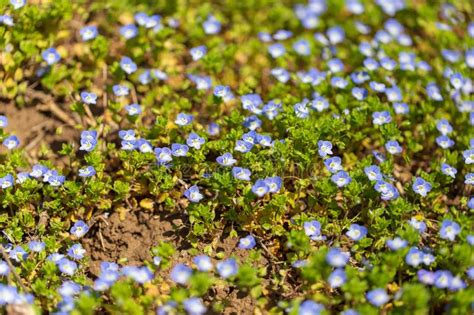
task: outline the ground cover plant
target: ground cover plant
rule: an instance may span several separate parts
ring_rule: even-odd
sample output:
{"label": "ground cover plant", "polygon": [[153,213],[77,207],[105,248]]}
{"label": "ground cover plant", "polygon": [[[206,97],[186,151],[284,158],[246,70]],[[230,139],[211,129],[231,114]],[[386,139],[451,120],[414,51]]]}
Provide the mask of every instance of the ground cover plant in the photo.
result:
{"label": "ground cover plant", "polygon": [[294,1],[255,0],[187,1],[175,0],[141,1],[0,0],[0,289],[1,311],[10,314],[416,314],[471,314],[474,309],[474,193],[474,100],[473,96],[474,40],[473,3],[465,0],[446,2],[416,0],[327,0]]}

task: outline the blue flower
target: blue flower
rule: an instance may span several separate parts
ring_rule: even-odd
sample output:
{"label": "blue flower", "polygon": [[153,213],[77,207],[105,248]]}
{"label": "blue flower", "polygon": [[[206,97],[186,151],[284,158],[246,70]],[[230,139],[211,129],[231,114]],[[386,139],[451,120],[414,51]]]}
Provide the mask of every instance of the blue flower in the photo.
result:
{"label": "blue flower", "polygon": [[371,89],[377,92],[385,92],[386,88],[385,84],[373,81],[369,82],[369,84]]}
{"label": "blue flower", "polygon": [[291,31],[283,29],[279,29],[281,30],[276,31],[273,37],[276,40],[285,40],[291,38],[293,34]]}
{"label": "blue flower", "polygon": [[66,258],[61,258],[57,263],[58,266],[60,271],[65,274],[71,276],[73,276],[77,269],[77,263]]}
{"label": "blue flower", "polygon": [[117,96],[126,96],[128,95],[130,90],[127,86],[121,85],[114,85],[112,89],[114,94]]}
{"label": "blue flower", "polygon": [[415,247],[412,247],[406,255],[405,258],[405,262],[409,265],[415,267],[416,267],[422,263],[423,262],[424,254],[422,251]]}
{"label": "blue flower", "polygon": [[257,116],[253,115],[252,116],[246,117],[243,124],[245,127],[251,130],[255,130],[260,127],[261,127],[262,123],[262,122]]}
{"label": "blue flower", "polygon": [[464,183],[468,185],[474,185],[474,173],[469,173],[465,175],[465,181]]}
{"label": "blue flower", "polygon": [[96,104],[97,99],[97,95],[94,93],[86,92],[88,91],[84,91],[80,94],[83,102],[87,104]]}
{"label": "blue flower", "polygon": [[73,245],[68,249],[67,255],[76,260],[80,260],[80,259],[84,258],[86,251],[82,246],[82,245],[78,243]]}
{"label": "blue flower", "polygon": [[191,114],[179,113],[176,118],[175,123],[179,126],[184,126],[188,125],[193,121],[193,117]]}
{"label": "blue flower", "polygon": [[332,77],[330,81],[331,86],[333,86],[337,88],[342,89],[346,88],[348,84],[348,81],[340,77]]}
{"label": "blue flower", "polygon": [[452,166],[445,163],[442,163],[441,165],[441,169],[442,173],[449,176],[453,178],[455,178],[456,174],[457,174],[457,170],[453,167]]}
{"label": "blue flower", "polygon": [[12,187],[13,187],[14,183],[14,179],[12,175],[11,174],[7,174],[7,175],[1,178],[0,179],[0,186],[2,189],[6,189]]}
{"label": "blue flower", "polygon": [[222,278],[226,279],[228,278],[236,275],[238,271],[238,266],[236,261],[233,257],[228,259],[217,263],[216,267],[217,271]]}
{"label": "blue flower", "polygon": [[311,53],[311,49],[308,41],[304,39],[301,39],[293,43],[293,48],[295,52],[299,55],[305,56],[309,56]]}
{"label": "blue flower", "polygon": [[388,302],[390,298],[384,289],[380,288],[377,288],[367,292],[366,297],[370,304],[371,304],[377,307],[381,307],[382,306]]}
{"label": "blue flower", "polygon": [[220,131],[220,128],[218,124],[213,122],[212,122],[207,126],[207,130],[206,130],[209,135],[212,136],[218,135]]}
{"label": "blue flower", "polygon": [[81,177],[90,177],[95,175],[96,173],[96,172],[93,166],[89,166],[79,169],[79,174],[77,174]]}
{"label": "blue flower", "polygon": [[201,315],[206,313],[207,312],[207,308],[203,303],[201,298],[195,297],[191,297],[186,299],[183,301],[183,307],[189,315]]}
{"label": "blue flower", "polygon": [[156,148],[154,149],[154,153],[159,164],[165,164],[172,161],[172,152],[169,148],[165,147],[161,148]]}
{"label": "blue flower", "polygon": [[119,33],[120,31],[121,36],[128,40],[129,39],[136,37],[138,34],[138,28],[133,24],[128,24],[121,27]]}
{"label": "blue flower", "polygon": [[171,146],[172,155],[179,157],[182,157],[187,155],[189,148],[187,145],[175,143]]}
{"label": "blue flower", "polygon": [[298,309],[298,315],[318,315],[322,313],[325,309],[323,305],[310,300],[304,300],[300,305]]}
{"label": "blue flower", "polygon": [[214,16],[210,15],[209,15],[206,21],[204,21],[202,25],[205,33],[209,35],[211,35],[219,33],[221,29],[221,24]]}
{"label": "blue flower", "polygon": [[305,101],[304,103],[298,103],[294,105],[294,111],[296,115],[296,117],[301,118],[307,118],[309,115],[309,110],[308,105]]}
{"label": "blue flower", "polygon": [[122,273],[126,276],[133,279],[136,282],[140,284],[144,284],[151,281],[153,278],[153,274],[151,270],[146,266],[141,267],[133,266],[126,266],[122,268]]}
{"label": "blue flower", "polygon": [[437,130],[443,135],[447,135],[451,133],[453,130],[453,129],[449,122],[445,119],[439,119],[436,125]]}
{"label": "blue flower", "polygon": [[15,246],[9,253],[9,258],[17,262],[20,262],[26,259],[28,255],[26,251],[20,246]]}
{"label": "blue flower", "polygon": [[331,155],[333,154],[332,149],[333,146],[331,142],[329,141],[319,140],[318,143],[318,152],[321,157],[326,157],[327,155]]}
{"label": "blue flower", "polygon": [[272,193],[276,193],[280,190],[282,185],[282,181],[281,177],[277,176],[273,176],[275,177],[266,177],[264,181],[268,188],[268,192]]}
{"label": "blue flower", "polygon": [[28,245],[28,249],[33,252],[41,252],[43,251],[45,247],[45,243],[40,241],[38,241],[32,240],[34,241],[30,241]]}
{"label": "blue flower", "polygon": [[366,227],[356,224],[351,224],[348,231],[344,234],[350,238],[355,241],[359,241],[360,240],[366,236],[368,231]]}
{"label": "blue flower", "polygon": [[18,138],[14,135],[12,135],[5,138],[2,143],[7,149],[11,150],[19,146],[20,142]]}
{"label": "blue flower", "polygon": [[26,3],[26,0],[10,0],[10,4],[12,5],[14,9],[18,9],[23,7]]}
{"label": "blue flower", "polygon": [[88,152],[92,151],[95,147],[97,143],[97,131],[93,130],[87,130],[81,132],[81,141],[80,139],[81,146],[78,150],[83,150]]}
{"label": "blue flower", "polygon": [[205,142],[204,138],[200,137],[200,136],[193,132],[188,136],[186,142],[188,146],[199,150],[201,147]]}
{"label": "blue flower", "polygon": [[440,289],[444,289],[449,287],[451,283],[453,277],[451,272],[446,270],[439,270],[434,273],[434,286],[435,286]]}
{"label": "blue flower", "polygon": [[76,221],[72,228],[71,227],[70,233],[76,237],[79,238],[83,237],[89,230],[89,226],[83,221],[81,220],[77,220],[79,221]]}
{"label": "blue flower", "polygon": [[97,26],[86,26],[82,28],[81,27],[80,34],[81,36],[83,41],[88,41],[97,37],[98,33],[98,31]]}
{"label": "blue flower", "polygon": [[202,58],[206,55],[207,51],[207,50],[206,46],[202,45],[201,46],[195,47],[190,49],[190,53],[193,60],[194,61],[196,61]]}
{"label": "blue flower", "polygon": [[333,289],[341,287],[347,281],[347,277],[345,272],[344,269],[340,268],[337,268],[329,275],[328,282],[331,287]]}
{"label": "blue flower", "polygon": [[399,193],[398,191],[393,184],[386,182],[382,180],[378,180],[380,181],[377,181],[374,188],[379,192],[381,193],[381,198],[384,200],[391,200],[395,199],[399,197]]}
{"label": "blue flower", "polygon": [[463,151],[463,156],[465,159],[465,163],[468,164],[474,164],[474,149],[471,149]]}
{"label": "blue flower", "polygon": [[325,238],[325,237],[321,235],[321,227],[320,223],[316,220],[311,220],[313,221],[308,221],[303,224],[305,234],[313,240],[317,241],[326,239]]}
{"label": "blue flower", "polygon": [[342,162],[340,157],[336,156],[332,157],[331,157],[325,160],[324,163],[329,172],[333,173],[337,173],[339,171],[343,169],[341,162]]}
{"label": "blue flower", "polygon": [[139,104],[130,104],[125,106],[125,110],[126,110],[128,115],[130,116],[134,116],[139,115],[142,113],[142,110]]}
{"label": "blue flower", "polygon": [[199,255],[195,257],[194,257],[193,261],[195,265],[196,265],[198,270],[203,272],[207,272],[213,269],[213,265],[210,257],[206,255]]}
{"label": "blue flower", "polygon": [[0,115],[0,128],[4,128],[8,126],[8,120],[6,116],[2,115]]}
{"label": "blue flower", "polygon": [[369,74],[367,72],[363,71],[353,71],[350,76],[352,81],[356,84],[361,84],[369,80],[370,78]]}
{"label": "blue flower", "polygon": [[435,280],[435,276],[434,272],[428,271],[424,269],[420,269],[417,273],[418,281],[426,285],[433,285]]}
{"label": "blue flower", "polygon": [[148,141],[145,139],[139,139],[134,142],[134,147],[139,149],[140,152],[145,153],[149,153],[153,152],[153,148],[149,141]]}
{"label": "blue flower", "polygon": [[341,60],[337,58],[332,58],[334,59],[329,60],[327,64],[329,68],[329,69],[332,73],[336,73],[344,71],[344,64]]}
{"label": "blue flower", "polygon": [[286,50],[284,46],[280,43],[276,43],[269,46],[268,47],[268,53],[274,58],[278,58],[282,56],[286,53]]}
{"label": "blue flower", "polygon": [[394,239],[388,239],[386,242],[387,248],[388,246],[391,250],[396,251],[400,249],[405,248],[408,244],[409,243],[405,240],[399,237],[395,237]]}
{"label": "blue flower", "polygon": [[14,24],[13,18],[11,16],[4,14],[6,15],[0,15],[0,23],[8,26],[13,26]]}
{"label": "blue flower", "polygon": [[64,281],[61,286],[58,290],[59,294],[64,298],[65,297],[70,297],[79,295],[81,292],[81,285],[80,285],[75,282],[68,280],[69,281]]}
{"label": "blue flower", "polygon": [[231,166],[237,162],[237,160],[233,158],[232,154],[230,153],[224,153],[224,154],[216,158],[216,160],[220,165],[225,166]]}
{"label": "blue flower", "polygon": [[449,220],[444,220],[442,223],[440,231],[440,237],[443,239],[447,239],[453,242],[457,235],[461,232],[461,228],[459,224],[453,221]]}
{"label": "blue flower", "polygon": [[30,176],[28,172],[21,172],[17,173],[17,178],[16,183],[21,184],[25,182],[26,180],[30,178]]}
{"label": "blue flower", "polygon": [[265,180],[260,179],[256,181],[252,187],[252,192],[258,196],[258,197],[262,197],[269,192],[269,188]]}
{"label": "blue flower", "polygon": [[286,69],[282,68],[273,68],[270,73],[276,78],[279,82],[284,83],[288,82],[290,78],[290,74]]}
{"label": "blue flower", "polygon": [[183,264],[179,263],[172,270],[170,274],[170,278],[176,283],[183,285],[187,284],[187,283],[193,272],[191,268]]}
{"label": "blue flower", "polygon": [[376,125],[381,125],[385,124],[390,123],[392,119],[389,112],[387,111],[382,111],[380,112],[375,112],[372,114],[373,122]]}
{"label": "blue flower", "polygon": [[193,185],[184,192],[184,195],[189,201],[197,203],[198,202],[202,199],[203,199],[203,195],[200,192],[198,186],[194,185]]}
{"label": "blue flower", "polygon": [[234,96],[229,86],[227,86],[219,85],[215,87],[214,90],[213,94],[217,97],[221,98],[226,102],[230,101],[230,100],[234,99]]}
{"label": "blue flower", "polygon": [[132,74],[133,73],[137,70],[137,66],[133,61],[131,58],[125,56],[121,58],[120,65],[121,69],[128,74]]}
{"label": "blue flower", "polygon": [[212,86],[212,80],[210,77],[206,76],[201,76],[189,74],[188,77],[190,80],[196,84],[196,88],[199,90],[207,90],[211,88]]}
{"label": "blue flower", "polygon": [[446,149],[451,147],[454,145],[454,141],[452,140],[447,136],[446,136],[443,135],[436,138],[436,142],[441,148]]}
{"label": "blue flower", "polygon": [[245,153],[250,151],[251,150],[253,146],[253,141],[252,143],[242,140],[237,140],[236,144],[234,149],[239,152]]}
{"label": "blue flower", "polygon": [[59,54],[56,50],[55,48],[48,48],[42,52],[42,56],[43,60],[49,65],[52,65],[58,62],[61,58]]}
{"label": "blue flower", "polygon": [[249,181],[250,180],[251,172],[249,169],[245,168],[237,167],[233,167],[232,170],[232,174],[234,178],[241,180]]}
{"label": "blue flower", "polygon": [[341,170],[337,173],[333,175],[332,174],[331,180],[339,187],[343,187],[350,183],[352,180],[350,176],[349,176],[347,172]]}
{"label": "blue flower", "polygon": [[369,180],[374,181],[378,181],[382,180],[383,176],[381,172],[379,167],[376,165],[371,165],[369,166],[364,168],[364,171]]}
{"label": "blue flower", "polygon": [[414,192],[424,197],[431,191],[432,187],[432,185],[421,177],[416,177],[414,182],[412,186]]}
{"label": "blue flower", "polygon": [[355,98],[360,101],[364,100],[368,95],[368,91],[364,88],[354,87],[351,92],[354,97]]}
{"label": "blue flower", "polygon": [[386,150],[391,154],[393,154],[393,155],[401,153],[403,149],[402,148],[396,140],[390,140],[392,141],[388,141],[385,145]]}
{"label": "blue flower", "polygon": [[379,66],[378,62],[372,58],[368,57],[363,62],[365,68],[370,71],[376,70]]}
{"label": "blue flower", "polygon": [[345,34],[344,29],[340,26],[335,26],[330,28],[329,28],[326,33],[329,40],[331,44],[335,45],[341,42],[345,39]]}
{"label": "blue flower", "polygon": [[250,235],[240,239],[238,247],[241,249],[251,249],[255,247],[256,243],[254,236]]}
{"label": "blue flower", "polygon": [[420,233],[424,233],[427,227],[425,222],[417,220],[415,217],[412,217],[408,222],[410,225]]}
{"label": "blue flower", "polygon": [[345,252],[340,249],[336,247],[332,247],[334,248],[330,248],[326,256],[326,262],[330,265],[337,268],[342,267],[343,267],[348,263],[350,256],[349,252]]}

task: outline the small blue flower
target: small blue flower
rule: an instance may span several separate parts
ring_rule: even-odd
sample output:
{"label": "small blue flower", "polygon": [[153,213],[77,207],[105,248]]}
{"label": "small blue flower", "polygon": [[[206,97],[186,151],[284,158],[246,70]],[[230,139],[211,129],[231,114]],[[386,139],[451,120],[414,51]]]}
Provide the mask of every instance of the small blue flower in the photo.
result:
{"label": "small blue flower", "polygon": [[193,185],[184,192],[184,196],[190,201],[196,203],[203,199],[203,195],[200,192],[198,186],[194,185]]}
{"label": "small blue flower", "polygon": [[298,103],[294,105],[294,111],[296,115],[296,117],[301,118],[307,118],[309,115],[309,111],[308,104],[306,103]]}
{"label": "small blue flower", "polygon": [[13,187],[14,183],[14,179],[12,175],[11,174],[7,174],[7,175],[1,178],[0,179],[0,188],[5,189],[12,187]]}
{"label": "small blue flower", "polygon": [[394,102],[392,106],[396,114],[408,114],[409,112],[409,106],[405,103]]}
{"label": "small blue flower", "polygon": [[255,247],[256,243],[254,236],[250,235],[240,239],[238,247],[241,249],[251,249]]}
{"label": "small blue flower", "polygon": [[80,34],[82,38],[83,41],[88,41],[97,37],[98,33],[98,31],[97,26],[85,26],[80,30]]}
{"label": "small blue flower", "polygon": [[321,235],[321,227],[320,223],[316,220],[311,220],[313,221],[308,221],[303,224],[305,234],[313,240],[317,241],[325,239],[325,237]]}
{"label": "small blue flower", "polygon": [[453,130],[453,129],[449,122],[445,119],[441,119],[437,122],[436,126],[437,130],[443,135],[447,135],[451,133]]}
{"label": "small blue flower", "polygon": [[169,148],[165,147],[161,148],[156,148],[154,149],[154,153],[159,164],[165,164],[171,162],[173,158],[172,157],[172,152]]}
{"label": "small blue flower", "polygon": [[83,102],[87,104],[96,104],[97,99],[97,95],[94,93],[89,92],[85,91],[84,91],[80,94]]}
{"label": "small blue flower", "polygon": [[333,173],[337,173],[339,171],[343,169],[342,164],[341,166],[342,161],[340,157],[336,156],[332,157],[331,157],[325,160],[324,163],[329,172]]}
{"label": "small blue flower", "polygon": [[308,41],[304,39],[300,39],[293,44],[293,49],[298,55],[305,56],[309,56],[311,53],[311,49]]}
{"label": "small blue flower", "polygon": [[191,114],[179,113],[176,118],[175,123],[179,126],[184,126],[188,125],[193,121],[193,117]]}
{"label": "small blue flower", "polygon": [[417,273],[418,281],[426,285],[433,285],[435,280],[435,276],[434,272],[428,271],[424,269],[420,269]]}
{"label": "small blue flower", "polygon": [[211,122],[207,127],[207,132],[210,136],[214,136],[218,135],[220,131],[220,127],[217,123]]}
{"label": "small blue flower", "polygon": [[394,140],[390,140],[392,141],[388,141],[385,145],[386,150],[391,154],[395,155],[396,154],[400,154],[403,150],[401,146],[399,145],[398,141]]}
{"label": "small blue flower", "polygon": [[406,255],[405,258],[405,262],[409,265],[415,267],[416,267],[422,263],[423,262],[424,254],[422,251],[415,247],[412,247]]}
{"label": "small blue flower", "polygon": [[410,225],[420,233],[424,233],[427,227],[425,222],[417,220],[415,217],[412,217],[408,222]]}
{"label": "small blue flower", "polygon": [[28,255],[26,251],[20,246],[15,246],[9,253],[9,258],[17,262],[20,262],[26,259]]}
{"label": "small blue flower", "polygon": [[249,181],[250,180],[251,172],[249,169],[245,168],[237,167],[233,167],[232,170],[232,174],[234,178],[241,180]]}
{"label": "small blue flower", "polygon": [[201,137],[194,132],[190,134],[187,139],[186,142],[188,146],[197,149],[198,151],[205,142],[204,138]]}
{"label": "small blue flower", "polygon": [[412,186],[414,192],[424,197],[431,191],[432,187],[432,185],[421,177],[416,177],[414,182]]}
{"label": "small blue flower", "polygon": [[377,307],[381,307],[382,306],[388,302],[390,298],[384,289],[380,288],[377,288],[367,292],[366,297],[370,304],[371,304]]}
{"label": "small blue flower", "polygon": [[444,289],[449,287],[451,283],[453,277],[451,272],[446,270],[439,270],[434,273],[434,286],[435,286],[440,289]]}
{"label": "small blue flower", "polygon": [[183,285],[186,285],[193,272],[193,270],[189,267],[185,265],[180,263],[175,266],[172,270],[170,274],[170,278],[176,283]]}
{"label": "small blue flower", "polygon": [[181,157],[186,156],[189,150],[189,148],[187,145],[183,144],[174,143],[171,147],[172,155],[179,157]]}
{"label": "small blue flower", "polygon": [[207,272],[213,269],[213,265],[210,257],[206,255],[199,255],[195,257],[194,257],[193,261],[195,265],[196,265],[198,270],[203,272]]}
{"label": "small blue flower", "polygon": [[327,155],[331,155],[333,154],[332,149],[333,146],[331,142],[329,141],[318,140],[318,152],[321,157],[326,157]]}
{"label": "small blue flower", "polygon": [[193,60],[194,61],[200,60],[202,58],[206,55],[207,51],[207,50],[206,46],[202,45],[201,46],[195,47],[190,49],[190,53]]}
{"label": "small blue flower", "polygon": [[346,236],[347,236],[353,240],[355,241],[359,241],[360,240],[366,236],[368,231],[366,227],[356,224],[351,224],[348,231],[346,232]]}
{"label": "small blue flower", "polygon": [[89,166],[79,169],[79,174],[77,174],[81,177],[90,177],[95,175],[96,173],[96,172],[93,166]]}
{"label": "small blue flower", "polygon": [[441,165],[441,169],[442,173],[449,176],[453,178],[455,178],[456,174],[457,174],[457,170],[453,167],[452,166],[445,163],[442,163]]}
{"label": "small blue flower", "polygon": [[2,143],[7,149],[11,150],[19,146],[20,142],[18,138],[14,135],[12,135],[5,138]]}
{"label": "small blue flower", "polygon": [[124,107],[127,112],[128,115],[131,116],[136,116],[141,114],[142,112],[141,106],[138,104],[129,104],[131,105],[127,105]]}
{"label": "small blue flower", "polygon": [[464,183],[468,185],[474,185],[474,173],[469,173],[465,175],[465,179]]}
{"label": "small blue flower", "polygon": [[273,176],[275,177],[269,177],[264,180],[268,188],[268,192],[272,193],[276,193],[279,191],[280,191],[282,185],[282,181],[281,177],[277,176]]}
{"label": "small blue flower", "polygon": [[374,125],[381,125],[385,124],[390,123],[392,119],[389,112],[387,111],[383,111],[381,112],[375,112],[372,114],[373,122]]}
{"label": "small blue flower", "polygon": [[442,239],[446,239],[452,241],[456,238],[457,235],[461,232],[461,228],[459,224],[453,221],[449,220],[444,220],[442,223],[440,231],[440,236]]}
{"label": "small blue flower", "polygon": [[368,83],[371,89],[377,92],[385,92],[386,88],[385,84],[384,83],[374,82],[376,81],[372,81]]}
{"label": "small blue flower", "polygon": [[29,250],[33,252],[41,252],[43,251],[45,247],[45,243],[40,241],[30,241],[28,245]]}
{"label": "small blue flower", "polygon": [[128,74],[132,74],[133,73],[137,70],[137,66],[133,61],[131,58],[125,56],[121,58],[120,65],[121,69]]}
{"label": "small blue flower", "polygon": [[15,10],[18,9],[22,8],[26,3],[26,0],[10,0],[10,4],[12,5]]}
{"label": "small blue flower", "polygon": [[354,87],[351,92],[354,97],[355,98],[360,101],[364,100],[368,95],[368,91],[364,88]]}
{"label": "small blue flower", "polygon": [[310,300],[304,300],[300,305],[298,309],[298,315],[318,315],[322,313],[325,309],[323,305]]}
{"label": "small blue flower", "polygon": [[331,248],[330,248],[326,256],[326,262],[330,265],[337,268],[343,267],[348,263],[350,256],[351,255],[347,252],[343,251],[339,248],[335,247]]}
{"label": "small blue flower", "polygon": [[153,274],[151,270],[146,266],[141,267],[133,266],[126,266],[122,268],[122,273],[126,276],[133,279],[136,282],[140,284],[144,284],[151,281],[153,278]]}
{"label": "small blue flower", "polygon": [[59,54],[56,50],[55,48],[48,48],[42,52],[42,56],[43,60],[49,65],[52,65],[58,62],[61,58]]}
{"label": "small blue flower", "polygon": [[122,36],[127,40],[136,37],[138,34],[138,28],[133,24],[129,24],[122,26],[119,31],[121,36]]}
{"label": "small blue flower", "polygon": [[234,258],[230,258],[228,259],[217,263],[216,267],[217,271],[222,278],[226,279],[228,278],[236,275],[238,271],[238,267],[237,262]]}
{"label": "small blue flower", "polygon": [[213,35],[219,33],[221,29],[221,24],[214,16],[210,15],[209,15],[206,21],[204,21],[202,25],[205,33],[209,35]]}
{"label": "small blue flower", "polygon": [[386,242],[387,248],[388,246],[391,250],[396,251],[400,249],[405,248],[408,244],[409,243],[405,240],[399,237],[395,237],[394,239],[388,239]]}
{"label": "small blue flower", "polygon": [[235,98],[229,86],[228,86],[219,85],[215,87],[214,90],[213,94],[217,97],[221,98],[225,102],[227,102]]}
{"label": "small blue flower", "polygon": [[83,237],[89,230],[89,226],[83,221],[81,220],[77,220],[79,221],[76,221],[72,228],[71,227],[70,233],[76,237],[79,238]]}
{"label": "small blue flower", "polygon": [[58,266],[60,271],[65,274],[71,276],[73,276],[77,269],[77,263],[66,258],[61,258],[57,263]]}
{"label": "small blue flower", "polygon": [[352,179],[348,174],[347,172],[341,170],[337,173],[333,175],[332,174],[331,180],[339,187],[343,187],[349,184],[352,180]]}
{"label": "small blue flower", "polygon": [[330,28],[329,28],[326,33],[329,40],[331,44],[335,45],[341,42],[345,39],[345,34],[344,29],[340,26],[335,26]]}
{"label": "small blue flower", "polygon": [[112,89],[114,94],[114,95],[119,96],[126,96],[128,95],[130,90],[127,86],[121,85],[114,85]]}
{"label": "small blue flower", "polygon": [[8,263],[2,260],[0,260],[0,276],[6,276],[10,273],[10,269]]}
{"label": "small blue flower", "polygon": [[369,166],[364,168],[364,171],[369,180],[374,181],[378,181],[382,180],[383,176],[383,175],[380,170],[380,168],[376,165],[371,165]]}
{"label": "small blue flower", "polygon": [[224,154],[216,158],[216,160],[220,165],[225,166],[231,166],[237,162],[237,160],[233,158],[232,154],[230,153],[224,153]]}
{"label": "small blue flower", "polygon": [[252,143],[242,140],[237,140],[236,144],[234,149],[239,152],[245,153],[250,151],[251,150],[253,146],[253,141]]}
{"label": "small blue flower", "polygon": [[82,246],[82,245],[78,243],[73,245],[68,249],[67,255],[76,260],[80,260],[80,259],[84,258],[86,251]]}
{"label": "small blue flower", "polygon": [[271,73],[279,82],[284,83],[288,82],[290,78],[290,74],[286,69],[282,68],[273,68],[271,71]]}
{"label": "small blue flower", "polygon": [[265,180],[260,179],[255,182],[255,183],[252,187],[252,192],[258,196],[258,197],[262,197],[269,192],[269,188]]}
{"label": "small blue flower", "polygon": [[4,128],[8,126],[8,120],[6,116],[2,115],[0,115],[0,128]]}
{"label": "small blue flower", "polygon": [[345,272],[344,269],[340,268],[337,268],[329,275],[328,282],[331,287],[333,289],[341,287],[347,281],[347,277]]}
{"label": "small blue flower", "polygon": [[446,136],[443,135],[436,138],[436,142],[441,148],[446,149],[447,149],[451,147],[455,144],[455,142],[447,136]]}
{"label": "small blue flower", "polygon": [[280,43],[276,43],[269,46],[268,47],[268,53],[274,58],[278,58],[282,56],[286,53],[286,50],[284,46]]}
{"label": "small blue flower", "polygon": [[201,298],[195,297],[191,297],[186,299],[183,301],[183,307],[189,315],[202,315],[206,313],[207,312],[207,308],[203,303]]}
{"label": "small blue flower", "polygon": [[463,156],[465,159],[465,163],[468,164],[474,164],[474,149],[471,149],[463,151]]}

